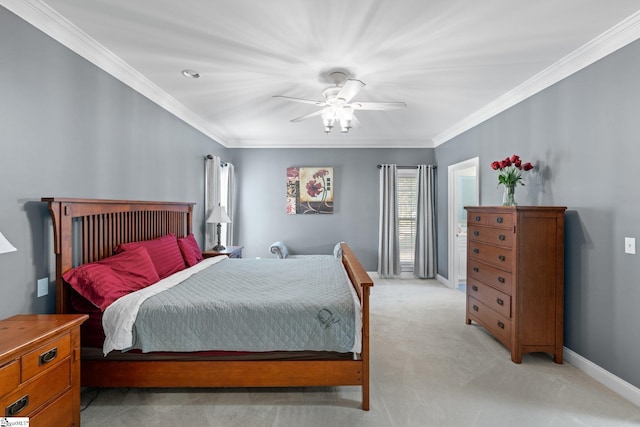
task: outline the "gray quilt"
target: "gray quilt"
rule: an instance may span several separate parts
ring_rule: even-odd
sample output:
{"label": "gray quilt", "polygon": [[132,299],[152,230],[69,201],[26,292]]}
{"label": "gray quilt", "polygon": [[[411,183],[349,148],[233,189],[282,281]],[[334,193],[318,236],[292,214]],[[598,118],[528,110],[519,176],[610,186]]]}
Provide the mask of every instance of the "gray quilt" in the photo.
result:
{"label": "gray quilt", "polygon": [[196,351],[213,350],[261,352],[282,350],[291,351],[305,350],[347,352],[353,351],[356,340],[356,316],[361,316],[357,299],[340,260],[330,256],[304,259],[229,259],[211,266],[195,274],[180,284],[151,297],[141,304],[133,329],[133,347],[145,351]]}

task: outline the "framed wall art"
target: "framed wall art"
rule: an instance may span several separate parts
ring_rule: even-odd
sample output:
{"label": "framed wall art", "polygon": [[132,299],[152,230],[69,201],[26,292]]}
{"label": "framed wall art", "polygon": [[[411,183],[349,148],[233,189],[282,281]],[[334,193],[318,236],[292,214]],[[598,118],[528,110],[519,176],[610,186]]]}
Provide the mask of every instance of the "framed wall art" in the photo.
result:
{"label": "framed wall art", "polygon": [[287,204],[286,208],[287,214],[332,214],[334,205],[333,201],[334,187],[335,185],[332,167],[289,167],[287,170]]}

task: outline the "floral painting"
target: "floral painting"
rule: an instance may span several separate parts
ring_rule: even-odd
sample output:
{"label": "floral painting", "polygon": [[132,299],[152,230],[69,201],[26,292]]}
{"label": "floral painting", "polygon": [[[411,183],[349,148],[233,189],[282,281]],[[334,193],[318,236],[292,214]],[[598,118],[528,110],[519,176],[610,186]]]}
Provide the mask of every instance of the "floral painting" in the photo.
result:
{"label": "floral painting", "polygon": [[287,169],[287,214],[329,214],[333,213],[333,191],[334,187],[333,172],[333,168],[329,167],[291,167]]}

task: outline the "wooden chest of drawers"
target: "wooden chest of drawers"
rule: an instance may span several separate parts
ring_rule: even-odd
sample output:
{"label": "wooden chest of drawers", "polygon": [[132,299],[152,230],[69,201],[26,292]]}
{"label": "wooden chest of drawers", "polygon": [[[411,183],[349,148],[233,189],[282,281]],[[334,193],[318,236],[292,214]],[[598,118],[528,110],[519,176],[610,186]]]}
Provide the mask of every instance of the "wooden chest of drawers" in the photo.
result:
{"label": "wooden chest of drawers", "polygon": [[80,338],[79,329],[81,324],[88,317],[85,315],[19,315],[0,321],[0,407],[2,411],[1,417],[28,417],[30,427],[55,427],[80,426]]}
{"label": "wooden chest of drawers", "polygon": [[556,363],[563,363],[564,257],[564,207],[466,207],[468,217],[467,280],[467,295],[466,324],[474,321],[484,327],[510,350],[512,362],[520,363],[524,353],[545,352],[552,354]]}

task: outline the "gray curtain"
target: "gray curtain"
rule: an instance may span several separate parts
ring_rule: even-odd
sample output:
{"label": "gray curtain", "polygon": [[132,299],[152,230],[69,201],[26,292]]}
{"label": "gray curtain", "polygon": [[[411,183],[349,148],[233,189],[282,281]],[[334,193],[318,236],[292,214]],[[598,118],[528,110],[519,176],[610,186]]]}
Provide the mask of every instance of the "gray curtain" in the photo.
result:
{"label": "gray curtain", "polygon": [[221,200],[220,183],[221,179],[220,175],[220,158],[209,154],[205,159],[205,213],[204,217],[205,241],[204,251],[210,249],[217,244],[216,224],[206,222],[214,206],[220,205]]}
{"label": "gray curtain", "polygon": [[397,165],[385,164],[381,166],[380,175],[380,220],[378,262],[378,274],[382,277],[394,277],[400,275],[401,271],[397,203]]}
{"label": "gray curtain", "polygon": [[418,165],[417,192],[416,242],[415,250],[414,265],[414,276],[422,278],[435,278],[437,265],[436,246],[435,238],[436,234],[435,219],[435,175],[433,166]]}
{"label": "gray curtain", "polygon": [[224,246],[233,246],[233,238],[234,220],[235,222],[234,213],[235,189],[235,176],[234,165],[228,162],[226,163],[226,176],[227,192],[226,203],[222,203],[226,208],[227,214],[231,222],[223,225],[223,230],[225,238]]}

